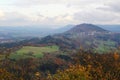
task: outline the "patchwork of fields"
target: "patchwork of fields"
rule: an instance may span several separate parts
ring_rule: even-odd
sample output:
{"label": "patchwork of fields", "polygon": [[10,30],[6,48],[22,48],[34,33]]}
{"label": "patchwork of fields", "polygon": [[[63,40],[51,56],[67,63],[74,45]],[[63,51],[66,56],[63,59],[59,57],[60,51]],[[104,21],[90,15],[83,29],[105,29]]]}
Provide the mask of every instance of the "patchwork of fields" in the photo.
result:
{"label": "patchwork of fields", "polygon": [[40,47],[28,46],[24,46],[24,47],[15,52],[10,54],[9,58],[11,59],[15,59],[15,60],[19,59],[23,58],[21,59],[26,58],[41,58],[44,54],[45,53],[50,53],[54,52],[59,51],[59,47],[57,46],[50,46]]}

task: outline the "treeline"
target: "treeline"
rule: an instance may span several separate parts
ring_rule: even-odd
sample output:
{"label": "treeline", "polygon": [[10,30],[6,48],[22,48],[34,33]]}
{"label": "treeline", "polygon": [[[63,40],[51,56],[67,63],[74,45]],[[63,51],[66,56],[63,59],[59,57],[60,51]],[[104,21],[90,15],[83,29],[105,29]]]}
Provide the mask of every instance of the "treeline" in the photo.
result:
{"label": "treeline", "polygon": [[8,57],[4,58],[6,59],[0,60],[0,80],[119,80],[120,78],[120,56],[119,52],[110,53],[106,54],[94,54],[93,52],[89,51],[85,51],[81,49],[79,51],[73,54],[72,51],[70,54],[70,52],[66,54],[54,53],[45,53],[43,58],[29,58],[16,60],[12,60]]}

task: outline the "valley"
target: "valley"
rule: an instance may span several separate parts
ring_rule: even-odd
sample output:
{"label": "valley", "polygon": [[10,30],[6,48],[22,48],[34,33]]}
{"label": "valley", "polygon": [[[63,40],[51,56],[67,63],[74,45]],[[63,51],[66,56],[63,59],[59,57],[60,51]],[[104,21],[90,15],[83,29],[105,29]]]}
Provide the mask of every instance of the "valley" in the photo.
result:
{"label": "valley", "polygon": [[[74,76],[79,76],[75,78],[79,80],[82,76],[85,80],[89,80],[91,78],[96,80],[101,79],[103,79],[104,74],[105,75],[104,79],[108,79],[112,80],[115,77],[116,79],[117,80],[119,79],[119,73],[120,49],[119,50],[120,42],[120,33],[116,32],[112,32],[104,29],[92,24],[79,24],[73,27],[72,27],[66,31],[42,36],[35,36],[31,35],[30,37],[28,36],[24,36],[10,37],[9,35],[9,38],[5,37],[1,37],[0,50],[0,69],[1,71],[4,69],[1,69],[2,68],[5,68],[6,72],[9,73],[10,78],[18,80],[21,80],[20,76],[23,75],[22,80],[55,80],[56,78],[59,80],[59,79],[64,80],[67,75],[68,76],[70,76],[66,79],[70,80],[71,79],[75,80],[74,79]],[[10,76],[11,72],[14,76],[15,77]],[[105,67],[109,65],[110,69],[108,69],[108,67]],[[115,76],[113,76],[112,72],[114,72]],[[9,75],[5,73],[5,77]],[[104,73],[105,70],[108,73]],[[98,75],[102,75],[101,77]],[[111,78],[109,76],[110,74]],[[66,76],[65,77],[61,77],[64,76]],[[1,41],[3,40],[4,42]],[[11,66],[6,66],[9,65]],[[63,73],[65,74],[60,74]],[[97,74],[92,74],[95,73]]]}
{"label": "valley", "polygon": [[9,0],[0,0],[0,80],[120,80],[120,0]]}

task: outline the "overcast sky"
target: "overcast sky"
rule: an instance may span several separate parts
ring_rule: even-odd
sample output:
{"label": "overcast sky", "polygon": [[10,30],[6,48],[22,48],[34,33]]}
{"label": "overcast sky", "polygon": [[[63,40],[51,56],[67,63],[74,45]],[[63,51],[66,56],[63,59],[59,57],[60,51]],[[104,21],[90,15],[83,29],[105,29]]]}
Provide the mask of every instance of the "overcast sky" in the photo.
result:
{"label": "overcast sky", "polygon": [[38,25],[59,25],[76,24],[85,23],[102,24],[119,24],[120,22],[120,0],[0,0],[0,26],[21,26]]}

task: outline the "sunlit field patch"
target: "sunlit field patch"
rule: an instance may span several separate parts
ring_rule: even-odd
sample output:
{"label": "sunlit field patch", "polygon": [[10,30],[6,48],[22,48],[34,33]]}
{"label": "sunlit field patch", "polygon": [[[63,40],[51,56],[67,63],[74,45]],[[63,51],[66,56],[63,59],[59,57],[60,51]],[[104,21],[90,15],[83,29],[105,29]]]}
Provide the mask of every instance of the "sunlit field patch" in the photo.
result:
{"label": "sunlit field patch", "polygon": [[50,46],[40,47],[28,46],[24,46],[24,47],[17,51],[13,53],[11,53],[10,58],[11,59],[15,59],[28,58],[41,58],[44,54],[42,53],[49,53],[59,51],[59,47],[57,46]]}

